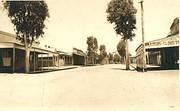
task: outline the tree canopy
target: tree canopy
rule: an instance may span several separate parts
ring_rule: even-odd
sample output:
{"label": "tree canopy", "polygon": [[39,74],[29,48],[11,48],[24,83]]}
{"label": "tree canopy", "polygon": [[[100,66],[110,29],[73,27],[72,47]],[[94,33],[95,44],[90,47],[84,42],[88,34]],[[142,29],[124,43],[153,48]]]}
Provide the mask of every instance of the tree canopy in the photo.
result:
{"label": "tree canopy", "polygon": [[114,28],[117,34],[121,35],[122,37],[122,38],[126,39],[130,39],[130,40],[135,36],[134,29],[136,29],[135,23],[136,25],[136,19],[135,15],[137,11],[134,7],[133,4],[133,0],[111,0],[106,11],[108,15],[107,14],[107,19],[110,23],[114,24]]}
{"label": "tree canopy", "polygon": [[100,50],[99,48],[100,52],[105,52],[106,50],[106,49],[105,45],[100,45]]}
{"label": "tree canopy", "polygon": [[107,58],[107,54],[105,45],[100,45],[99,51],[100,49],[99,61],[102,61],[106,56]]}
{"label": "tree canopy", "polygon": [[28,45],[32,45],[32,42],[36,39],[43,35],[44,33],[43,29],[45,28],[45,24],[44,22],[47,17],[49,17],[48,7],[46,3],[43,1],[5,1],[4,4],[4,8],[7,9],[8,13],[8,16],[13,24],[14,24],[17,36],[22,42],[26,42]]}
{"label": "tree canopy", "polygon": [[115,60],[112,60],[116,63],[119,63],[120,61],[120,56],[117,54],[115,54],[113,58]]}
{"label": "tree canopy", "polygon": [[113,59],[113,54],[111,53],[109,53],[109,61],[112,61]]}
{"label": "tree canopy", "polygon": [[91,36],[87,38],[87,42],[88,48],[87,47],[88,52],[88,56],[93,56],[94,55],[95,56],[97,52],[98,48],[98,42],[96,38],[92,36]]}
{"label": "tree canopy", "polygon": [[126,47],[125,40],[121,39],[117,46],[117,50],[119,54],[121,57],[125,57],[126,55]]}
{"label": "tree canopy", "polygon": [[14,29],[16,33],[18,39],[23,43],[24,43],[25,49],[25,72],[28,73],[29,73],[30,65],[29,61],[30,57],[30,50],[32,46],[33,42],[41,36],[41,37],[44,35],[45,21],[47,17],[49,17],[48,7],[46,3],[43,1],[3,1],[4,8],[6,9],[8,13],[8,17],[9,17],[14,26]]}

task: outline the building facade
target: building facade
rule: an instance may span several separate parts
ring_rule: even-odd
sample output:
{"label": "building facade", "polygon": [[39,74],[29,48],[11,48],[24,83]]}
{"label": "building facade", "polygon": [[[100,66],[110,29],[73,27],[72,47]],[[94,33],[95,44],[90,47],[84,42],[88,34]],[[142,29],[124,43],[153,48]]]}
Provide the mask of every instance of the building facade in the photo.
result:
{"label": "building facade", "polygon": [[[18,72],[25,72],[25,50],[24,43],[23,45],[20,41],[16,40],[16,36],[12,34],[6,32],[0,31],[0,72],[7,72],[11,73]],[[47,61],[40,59],[40,56],[45,55],[53,55],[54,58],[55,56],[56,58],[57,54],[56,52],[45,49],[40,48],[37,43],[34,43],[32,46],[31,50],[30,48],[30,59],[29,63],[30,68],[30,72],[35,72],[43,69],[41,68],[44,67],[45,63],[45,62],[49,64],[54,63],[53,61],[54,59]]]}
{"label": "building facade", "polygon": [[[148,66],[157,66],[164,69],[175,69],[179,68],[179,18],[175,18],[170,28],[170,32],[167,37],[166,37],[159,39],[151,41],[145,43],[145,47],[146,63],[146,68],[148,68]],[[137,69],[142,69],[143,63],[143,48],[141,44],[136,50],[136,59]]]}
{"label": "building facade", "polygon": [[87,61],[87,56],[82,50],[75,48],[73,48],[73,55],[72,53],[73,61],[73,65],[86,65]]}
{"label": "building facade", "polygon": [[60,51],[58,51],[59,55],[59,63],[60,67],[62,65],[72,65],[73,63],[73,59],[72,54],[66,52]]}
{"label": "building facade", "polygon": [[[179,35],[177,34],[178,35],[173,35],[173,36],[160,39],[148,42],[145,43],[146,57],[146,61],[147,67],[148,69],[148,65],[154,66],[158,66],[165,69],[178,68],[179,68]],[[141,69],[142,68],[143,52],[142,45],[140,45],[136,50],[136,59],[137,69]]]}

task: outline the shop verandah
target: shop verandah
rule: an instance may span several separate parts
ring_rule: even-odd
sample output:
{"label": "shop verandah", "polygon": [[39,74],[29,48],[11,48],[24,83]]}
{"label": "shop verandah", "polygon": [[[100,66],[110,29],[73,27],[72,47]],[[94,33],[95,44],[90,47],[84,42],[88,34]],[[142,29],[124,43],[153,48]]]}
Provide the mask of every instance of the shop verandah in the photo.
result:
{"label": "shop verandah", "polygon": [[159,66],[162,69],[178,69],[179,67],[179,48],[177,45],[176,47],[172,47],[158,48],[150,49],[146,49],[147,53],[146,57],[147,59],[147,64],[155,66]]}
{"label": "shop verandah", "polygon": [[59,55],[59,56],[58,60],[59,58],[58,64],[61,66],[69,66],[73,64],[73,58],[71,53],[69,53],[61,51],[57,51]]}
{"label": "shop verandah", "polygon": [[[0,72],[9,73],[16,73],[14,72],[20,73],[24,73],[25,71],[25,50],[23,45],[16,43],[6,42],[0,44]],[[36,47],[32,47],[30,51],[30,58],[29,63],[30,69],[30,73],[49,70],[52,70],[56,67],[58,67],[58,62],[57,64],[58,58],[58,54],[55,52],[43,49]],[[48,59],[44,60],[43,58],[41,59],[39,58],[45,55],[47,55]],[[45,67],[47,68],[44,68]],[[53,66],[53,69],[52,68]]]}

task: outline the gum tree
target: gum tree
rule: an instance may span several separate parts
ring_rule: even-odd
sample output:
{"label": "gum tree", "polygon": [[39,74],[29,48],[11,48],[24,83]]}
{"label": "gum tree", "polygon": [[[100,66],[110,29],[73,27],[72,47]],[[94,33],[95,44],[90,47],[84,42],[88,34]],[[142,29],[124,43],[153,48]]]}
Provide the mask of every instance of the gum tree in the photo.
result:
{"label": "gum tree", "polygon": [[120,41],[117,46],[117,50],[119,54],[123,59],[124,61],[123,62],[125,63],[126,49],[125,39],[124,41],[123,39],[121,40]]}
{"label": "gum tree", "polygon": [[135,23],[136,25],[136,19],[135,15],[137,11],[134,7],[133,4],[133,0],[111,0],[108,5],[108,7],[106,11],[107,13],[107,20],[112,24],[114,24],[114,28],[117,34],[118,34],[125,40],[126,46],[126,69],[129,70],[129,61],[128,44],[128,40],[132,40],[132,39],[135,35],[134,31],[136,28]]}
{"label": "gum tree", "polygon": [[87,41],[86,42],[88,46],[87,48],[87,52],[88,50],[87,54],[90,59],[90,62],[93,64],[95,64],[95,62],[97,58],[98,54],[97,56],[98,45],[98,42],[96,38],[92,36],[88,36],[90,37],[87,37]]}
{"label": "gum tree", "polygon": [[102,65],[103,58],[104,59],[108,56],[106,50],[106,46],[104,45],[100,45],[99,52],[100,50],[99,61]]}
{"label": "gum tree", "polygon": [[24,44],[25,50],[25,72],[28,73],[29,73],[30,66],[29,63],[30,50],[34,42],[40,37],[42,37],[44,33],[45,23],[46,18],[49,17],[48,7],[47,4],[43,1],[4,1],[3,4],[4,4],[4,8],[6,9],[8,13],[8,17],[9,17],[14,26],[14,29],[16,33],[18,39]]}

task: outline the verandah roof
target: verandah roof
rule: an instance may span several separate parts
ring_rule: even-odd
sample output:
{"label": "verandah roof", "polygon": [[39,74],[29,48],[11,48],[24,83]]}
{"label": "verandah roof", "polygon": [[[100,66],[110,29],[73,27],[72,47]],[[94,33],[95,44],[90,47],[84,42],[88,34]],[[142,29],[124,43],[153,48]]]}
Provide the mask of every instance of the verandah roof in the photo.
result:
{"label": "verandah roof", "polygon": [[[20,43],[6,42],[0,42],[0,48],[17,48],[18,49],[25,50],[25,49],[24,45]],[[57,54],[59,53],[55,52],[45,49],[41,49],[43,48],[33,46],[31,49],[31,51],[33,51],[37,52],[41,54],[47,54],[48,53],[53,54]]]}

